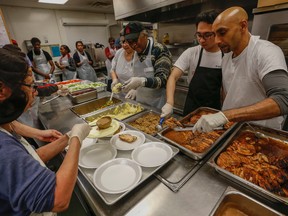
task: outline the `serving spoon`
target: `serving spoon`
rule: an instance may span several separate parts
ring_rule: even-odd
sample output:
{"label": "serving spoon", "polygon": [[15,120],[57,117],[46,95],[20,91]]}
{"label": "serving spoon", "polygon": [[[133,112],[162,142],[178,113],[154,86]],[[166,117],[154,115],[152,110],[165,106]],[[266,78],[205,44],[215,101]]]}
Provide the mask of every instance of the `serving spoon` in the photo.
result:
{"label": "serving spoon", "polygon": [[269,138],[265,135],[262,133],[258,131],[256,131],[256,129],[250,125],[251,124],[246,122],[247,125],[253,130],[256,137],[259,138],[265,139],[269,140]]}

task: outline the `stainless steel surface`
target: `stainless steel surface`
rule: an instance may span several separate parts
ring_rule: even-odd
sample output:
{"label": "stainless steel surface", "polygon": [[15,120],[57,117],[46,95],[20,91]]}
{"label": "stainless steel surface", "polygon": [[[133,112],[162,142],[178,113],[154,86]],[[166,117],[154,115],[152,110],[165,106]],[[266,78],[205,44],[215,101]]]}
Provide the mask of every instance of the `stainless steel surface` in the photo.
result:
{"label": "stainless steel surface", "polygon": [[[235,124],[232,126],[223,133],[212,145],[203,152],[201,153],[194,152],[186,148],[174,141],[166,137],[165,134],[170,131],[174,129],[170,128],[166,128],[159,132],[158,134],[161,138],[174,145],[178,147],[183,153],[192,158],[196,160],[200,160],[204,158],[213,148],[217,148],[216,147],[221,141],[223,139],[227,136],[234,130],[237,125],[238,124]],[[201,107],[199,108],[187,115],[179,121],[184,124],[190,121],[190,118],[199,112],[203,111],[207,111],[213,113],[217,112],[218,110],[206,107]]]}
{"label": "stainless steel surface", "polygon": [[[146,167],[142,167],[142,176],[140,180],[137,185],[130,190],[122,193],[116,194],[109,194],[102,192],[94,185],[93,180],[93,175],[95,171],[95,169],[87,169],[79,167],[80,172],[82,172],[83,176],[85,176],[87,180],[91,185],[97,193],[107,205],[112,205],[119,201],[121,199],[122,199],[130,193],[137,187],[149,178],[164,165],[161,166],[148,168]],[[125,151],[117,150],[117,154],[116,158],[124,158],[131,159],[131,150],[127,151]],[[153,137],[147,137],[146,135],[145,139],[146,138],[145,142],[157,141],[159,142],[161,141]],[[173,158],[179,151],[178,149],[172,146],[169,146],[172,148],[173,154],[171,158]],[[110,140],[104,140],[100,143],[110,143]],[[127,126],[128,128],[129,130],[129,126]],[[116,178],[115,181],[117,181]]]}
{"label": "stainless steel surface", "polygon": [[[273,201],[278,201],[288,205],[288,197],[283,197],[275,194],[265,189],[234,174],[217,165],[217,159],[221,153],[227,149],[233,141],[234,140],[238,137],[241,132],[246,131],[251,131],[251,128],[246,124],[248,123],[244,123],[234,131],[231,135],[225,142],[222,146],[210,159],[208,163],[211,166],[218,172],[222,175],[228,178],[232,181],[234,181],[249,189],[262,196]],[[253,132],[258,131],[264,134],[265,134],[266,137],[274,139],[278,139],[284,142],[287,146],[288,148],[288,132],[265,127],[255,124],[249,123],[253,126],[254,130]]]}
{"label": "stainless steel surface", "polygon": [[236,215],[234,214],[240,215],[267,216],[275,216],[279,215],[284,216],[284,214],[282,214],[274,210],[260,202],[250,197],[231,187],[228,187],[223,194],[217,203],[210,215],[211,216]]}
{"label": "stainless steel surface", "polygon": [[[174,98],[174,112],[178,114],[183,115],[184,106],[185,106],[186,99],[188,92],[188,86],[184,86],[177,84],[175,89]],[[184,82],[180,82],[184,85],[186,85],[186,83]]]}
{"label": "stainless steel surface", "polygon": [[254,16],[252,28],[251,33],[254,35],[259,35],[261,39],[268,40],[277,45],[281,48],[285,56],[286,63],[288,66],[288,59],[287,38],[288,12],[288,3],[268,7],[258,8],[253,10]]}
{"label": "stainless steel surface", "polygon": [[59,95],[55,96],[53,98],[46,100],[42,102],[42,105],[45,105],[46,103],[50,103],[49,102],[54,100],[58,98],[59,97],[61,96]]}
{"label": "stainless steel surface", "polygon": [[158,172],[154,175],[170,189],[174,192],[175,192],[179,191],[182,186],[192,177],[203,164],[201,162],[194,160],[180,152]]}
{"label": "stainless steel surface", "polygon": [[270,139],[267,137],[262,133],[258,131],[256,131],[256,130],[251,124],[246,122],[246,123],[255,133],[255,135],[257,138]]}
{"label": "stainless steel surface", "polygon": [[97,90],[92,91],[81,94],[77,95],[73,95],[69,94],[69,95],[71,98],[72,102],[76,103],[77,104],[81,103],[97,98]]}
{"label": "stainless steel surface", "polygon": [[86,122],[91,122],[103,116],[111,116],[115,115],[115,111],[118,110],[122,110],[126,105],[133,106],[137,106],[139,105],[141,109],[139,112],[133,113],[127,113],[126,117],[116,118],[119,120],[123,120],[141,112],[145,110],[145,108],[144,107],[140,105],[135,103],[135,102],[125,102],[123,103],[110,108],[108,108],[102,111],[101,110],[95,114],[88,115],[84,118]]}
{"label": "stainless steel surface", "polygon": [[[149,178],[142,184],[133,191],[133,193],[129,194],[114,205],[108,206],[96,192],[80,171],[78,174],[77,184],[87,203],[95,215],[120,216],[126,215],[130,216],[172,216],[176,215],[187,216],[206,216],[210,213],[227,186],[232,186],[242,192],[260,201],[282,213],[288,212],[288,206],[278,202],[274,203],[235,183],[222,177],[211,167],[206,164],[204,164],[181,188],[176,194],[154,177]],[[76,116],[70,109],[73,105],[67,96],[60,99],[59,98],[44,106],[40,105],[39,110],[39,117],[45,128],[51,128],[56,129],[63,133],[69,132],[74,124],[84,122],[81,118]],[[102,92],[98,97],[110,96],[109,92]],[[174,171],[171,168],[167,174]],[[177,174],[177,169],[174,174]],[[190,167],[194,165],[189,165]]]}
{"label": "stainless steel surface", "polygon": [[[72,107],[71,110],[76,114],[80,116],[82,116],[93,113],[102,109],[107,108],[102,106],[106,104],[107,104],[110,98],[111,97],[107,96],[94,100],[92,100],[88,102],[78,105]],[[110,106],[121,103],[121,100],[114,97],[111,99],[113,100],[113,104],[111,105]],[[109,107],[108,105],[107,107]]]}

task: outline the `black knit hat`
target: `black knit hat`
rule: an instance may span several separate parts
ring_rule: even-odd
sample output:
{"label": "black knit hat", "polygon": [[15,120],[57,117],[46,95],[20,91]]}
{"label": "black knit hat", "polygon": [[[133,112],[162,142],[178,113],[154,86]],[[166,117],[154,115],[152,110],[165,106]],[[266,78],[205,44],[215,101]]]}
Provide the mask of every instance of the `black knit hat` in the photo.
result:
{"label": "black knit hat", "polygon": [[144,30],[144,26],[139,22],[129,22],[124,29],[124,35],[126,40],[134,40],[138,39],[140,32]]}

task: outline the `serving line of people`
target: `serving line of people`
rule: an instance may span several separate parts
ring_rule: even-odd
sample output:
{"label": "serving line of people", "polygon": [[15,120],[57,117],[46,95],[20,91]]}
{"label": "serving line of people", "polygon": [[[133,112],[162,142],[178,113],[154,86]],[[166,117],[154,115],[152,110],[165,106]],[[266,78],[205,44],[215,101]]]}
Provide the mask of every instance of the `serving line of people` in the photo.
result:
{"label": "serving line of people", "polygon": [[[196,17],[196,36],[200,45],[186,50],[176,62],[166,85],[167,99],[166,105],[160,106],[165,103],[164,90],[171,66],[171,55],[165,46],[152,41],[154,40],[148,37],[143,25],[137,22],[130,22],[124,29],[125,40],[137,54],[133,60],[132,78],[124,82],[123,91],[127,92],[132,89],[136,90],[136,101],[143,103],[162,110],[162,117],[167,117],[172,113],[174,100],[175,84],[185,70],[189,70],[189,90],[184,110],[185,115],[201,106],[206,106],[223,110],[215,114],[202,116],[196,124],[194,130],[207,132],[228,122],[254,121],[265,126],[278,129],[282,128],[284,121],[284,117],[288,112],[288,84],[287,67],[283,53],[279,47],[268,41],[262,40],[257,36],[251,35],[248,30],[248,15],[242,7],[231,7],[219,14],[215,11],[205,12]],[[155,54],[162,57],[155,61]]]}

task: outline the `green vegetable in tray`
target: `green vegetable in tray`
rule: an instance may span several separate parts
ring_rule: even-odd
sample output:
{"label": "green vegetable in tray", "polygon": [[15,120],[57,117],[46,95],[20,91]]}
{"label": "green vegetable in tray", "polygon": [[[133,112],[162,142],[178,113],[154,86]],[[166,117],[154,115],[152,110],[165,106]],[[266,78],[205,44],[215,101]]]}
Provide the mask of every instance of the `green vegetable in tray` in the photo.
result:
{"label": "green vegetable in tray", "polygon": [[89,88],[95,88],[103,86],[106,86],[106,84],[101,82],[94,82],[90,83],[74,83],[69,85],[68,88],[70,93],[72,93],[72,92],[81,90]]}

